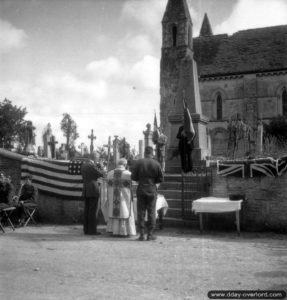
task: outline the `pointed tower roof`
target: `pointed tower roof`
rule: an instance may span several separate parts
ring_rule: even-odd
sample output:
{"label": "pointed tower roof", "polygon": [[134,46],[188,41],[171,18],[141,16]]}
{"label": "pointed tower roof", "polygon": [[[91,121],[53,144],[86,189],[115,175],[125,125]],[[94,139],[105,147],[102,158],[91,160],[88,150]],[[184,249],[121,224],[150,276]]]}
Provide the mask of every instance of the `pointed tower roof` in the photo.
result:
{"label": "pointed tower roof", "polygon": [[207,14],[205,13],[203,21],[200,32],[200,36],[212,36],[213,34],[209,20]]}
{"label": "pointed tower roof", "polygon": [[164,23],[167,22],[175,22],[181,20],[186,20],[186,19],[192,23],[192,21],[190,15],[188,6],[186,0],[168,0],[168,4],[167,4],[165,12],[163,18],[162,22]]}

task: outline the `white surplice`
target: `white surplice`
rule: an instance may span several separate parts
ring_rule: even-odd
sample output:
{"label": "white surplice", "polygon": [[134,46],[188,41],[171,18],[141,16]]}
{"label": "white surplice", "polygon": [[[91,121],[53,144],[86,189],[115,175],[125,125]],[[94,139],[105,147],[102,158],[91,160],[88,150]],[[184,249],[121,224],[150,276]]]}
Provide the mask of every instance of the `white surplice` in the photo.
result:
{"label": "white surplice", "polygon": [[132,189],[131,172],[127,170],[122,166],[121,166],[111,171],[107,174],[107,189],[108,211],[108,217],[107,232],[111,232],[114,235],[126,236],[131,235],[136,235],[136,232],[132,194]]}

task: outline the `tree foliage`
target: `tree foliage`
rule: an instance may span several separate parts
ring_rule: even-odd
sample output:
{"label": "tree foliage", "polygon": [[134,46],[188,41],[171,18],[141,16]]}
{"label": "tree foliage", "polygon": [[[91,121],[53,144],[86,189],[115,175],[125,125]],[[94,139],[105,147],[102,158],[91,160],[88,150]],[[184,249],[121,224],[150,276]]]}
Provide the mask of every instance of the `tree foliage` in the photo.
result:
{"label": "tree foliage", "polygon": [[61,125],[61,130],[62,130],[64,135],[66,138],[66,144],[67,150],[69,150],[73,148],[75,140],[79,137],[79,135],[77,131],[77,125],[76,123],[68,113],[64,113],[63,116],[63,118],[60,125]]}
{"label": "tree foliage", "polygon": [[283,116],[279,116],[272,118],[269,124],[264,123],[263,126],[263,137],[264,141],[269,141],[274,138],[278,146],[285,146],[287,142],[287,118]]}
{"label": "tree foliage", "polygon": [[27,113],[26,108],[18,107],[15,105],[13,105],[11,101],[5,98],[0,104],[0,138],[1,146],[8,149],[12,147],[12,143],[17,142],[23,148],[25,144],[25,131],[26,125],[28,121],[25,121],[24,118]]}
{"label": "tree foliage", "polygon": [[119,150],[120,156],[127,159],[127,160],[131,158],[131,153],[130,146],[129,142],[128,144],[125,138],[121,138],[123,139],[120,139],[119,144]]}

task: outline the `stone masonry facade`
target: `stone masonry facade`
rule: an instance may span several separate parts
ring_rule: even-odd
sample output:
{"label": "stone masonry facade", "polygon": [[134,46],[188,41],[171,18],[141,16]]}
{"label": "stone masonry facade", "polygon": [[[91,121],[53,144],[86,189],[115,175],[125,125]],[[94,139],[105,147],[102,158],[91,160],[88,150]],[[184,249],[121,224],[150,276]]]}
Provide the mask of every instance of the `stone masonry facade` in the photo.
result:
{"label": "stone masonry facade", "polygon": [[[258,120],[268,123],[270,119],[279,115],[287,115],[287,62],[286,47],[287,25],[243,30],[230,35],[224,34],[214,35],[206,13],[202,25],[199,37],[192,37],[192,22],[186,0],[168,0],[166,10],[162,20],[163,28],[162,34],[161,81],[160,89],[161,101],[160,110],[161,124],[167,135],[170,136],[168,116],[179,111],[178,105],[181,92],[180,79],[186,75],[182,71],[192,67],[194,60],[197,65],[200,97],[203,115],[209,119],[208,130],[211,143],[211,157],[226,156],[228,136],[227,127],[229,119],[238,115],[256,131]],[[251,142],[255,143],[255,134],[253,134]],[[192,113],[194,108],[190,107]],[[191,57],[195,59],[186,59]]]}

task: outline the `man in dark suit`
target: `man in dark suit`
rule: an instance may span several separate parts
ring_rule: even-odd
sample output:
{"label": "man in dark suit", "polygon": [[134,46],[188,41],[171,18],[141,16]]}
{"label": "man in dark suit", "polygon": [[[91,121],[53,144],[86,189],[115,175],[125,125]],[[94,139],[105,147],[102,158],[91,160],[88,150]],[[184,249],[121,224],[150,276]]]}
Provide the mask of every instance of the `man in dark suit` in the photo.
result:
{"label": "man in dark suit", "polygon": [[163,173],[160,165],[157,161],[153,159],[153,148],[149,146],[145,148],[144,156],[145,157],[136,161],[132,169],[131,179],[138,182],[137,193],[137,201],[138,223],[140,234],[139,240],[141,241],[145,240],[144,234],[145,232],[145,216],[147,210],[147,215],[148,219],[147,224],[147,240],[155,240],[156,238],[153,234],[154,229],[156,224],[156,210],[157,188],[157,184],[163,181]]}
{"label": "man in dark suit", "polygon": [[97,230],[97,215],[96,215],[99,197],[100,192],[99,183],[96,181],[101,177],[103,177],[103,171],[99,167],[89,160],[90,161],[85,161],[82,165],[81,169],[81,173],[83,178],[83,190],[82,195],[84,199],[85,203],[84,210],[84,227],[83,225],[84,234],[94,235],[101,234]]}

